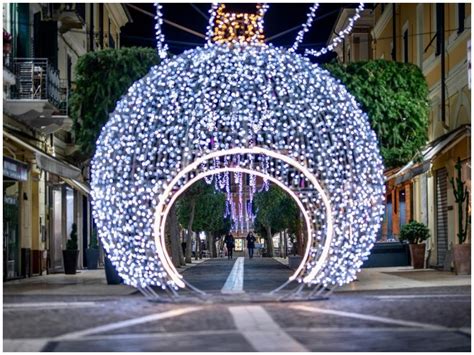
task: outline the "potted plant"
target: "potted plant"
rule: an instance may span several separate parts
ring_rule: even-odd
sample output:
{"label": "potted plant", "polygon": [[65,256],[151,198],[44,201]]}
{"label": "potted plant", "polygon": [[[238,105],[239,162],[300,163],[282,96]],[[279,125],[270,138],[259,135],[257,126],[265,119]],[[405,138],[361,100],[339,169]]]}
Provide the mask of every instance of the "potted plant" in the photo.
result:
{"label": "potted plant", "polygon": [[71,229],[70,238],[68,240],[66,246],[66,250],[63,250],[64,274],[76,274],[77,265],[79,250],[78,251],[77,234],[77,226],[74,222]]}
{"label": "potted plant", "polygon": [[98,268],[99,253],[99,249],[96,229],[94,228],[91,235],[89,243],[89,247],[86,250],[86,256],[87,268],[90,270],[94,269],[94,270]]}
{"label": "potted plant", "polygon": [[430,237],[430,233],[428,227],[422,223],[414,221],[410,221],[409,223],[404,225],[401,230],[399,237],[400,241],[405,241],[409,243],[409,247],[411,259],[411,264],[414,269],[420,269],[424,268],[425,250],[427,244],[421,243]]}
{"label": "potted plant", "polygon": [[106,253],[104,260],[104,265],[106,276],[107,284],[121,284],[123,281],[116,269],[109,258],[107,254]]}
{"label": "potted plant", "polygon": [[[467,275],[471,274],[471,243],[466,243],[468,234],[468,228],[470,223],[469,206],[469,192],[461,178],[461,171],[462,167],[460,158],[458,158],[455,168],[457,171],[457,175],[456,179],[452,178],[450,180],[453,188],[453,192],[457,206],[457,215],[458,231],[457,235],[458,239],[458,244],[453,245],[453,252],[454,270],[457,275]],[[465,208],[463,205],[465,202]]]}

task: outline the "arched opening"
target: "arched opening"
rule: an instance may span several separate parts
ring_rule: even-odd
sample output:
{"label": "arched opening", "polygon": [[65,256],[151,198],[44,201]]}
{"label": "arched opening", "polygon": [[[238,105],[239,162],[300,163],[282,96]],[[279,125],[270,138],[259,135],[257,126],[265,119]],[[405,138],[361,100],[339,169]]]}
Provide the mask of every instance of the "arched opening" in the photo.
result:
{"label": "arched opening", "polygon": [[[235,171],[221,173],[220,176],[230,175],[229,189],[219,189],[211,180],[209,185],[205,177],[193,182],[175,201],[171,207],[165,223],[164,249],[170,260],[182,277],[182,281],[190,288],[213,294],[256,293],[267,293],[283,285],[300,265],[308,242],[308,228],[301,209],[294,198],[276,183],[259,176]],[[234,239],[232,258],[225,237]],[[252,249],[248,249],[247,235],[251,239],[250,232],[254,238]],[[288,285],[293,288],[298,284],[294,282]],[[249,257],[251,250],[254,258]],[[212,176],[217,179],[219,174]]]}
{"label": "arched opening", "polygon": [[[258,176],[267,179],[282,189],[294,200],[301,212],[305,222],[308,239],[300,265],[289,278],[289,281],[297,280],[301,282],[310,283],[324,264],[325,259],[329,254],[333,231],[331,207],[329,199],[315,177],[304,166],[287,156],[261,148],[254,147],[246,149],[233,149],[225,151],[217,151],[198,159],[180,171],[167,186],[165,191],[162,195],[155,212],[155,221],[154,228],[156,248],[164,269],[178,287],[183,289],[186,285],[182,277],[175,267],[166,251],[166,220],[175,201],[194,183],[208,176],[229,172],[239,172]],[[298,177],[297,188],[288,188],[286,178],[288,173]],[[233,161],[236,156],[239,160],[239,165],[230,166],[219,166]],[[269,164],[263,170],[260,164],[263,160]],[[214,166],[210,168],[205,162],[213,161]]]}

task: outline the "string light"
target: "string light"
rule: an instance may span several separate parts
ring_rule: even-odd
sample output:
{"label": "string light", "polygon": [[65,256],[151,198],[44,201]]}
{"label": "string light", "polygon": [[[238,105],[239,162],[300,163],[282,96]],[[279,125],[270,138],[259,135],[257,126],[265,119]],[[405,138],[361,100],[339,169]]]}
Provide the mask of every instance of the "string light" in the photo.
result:
{"label": "string light", "polygon": [[308,32],[314,20],[316,12],[319,7],[319,3],[315,3],[315,4],[311,6],[310,10],[307,15],[307,19],[305,23],[302,25],[302,29],[298,32],[297,36],[293,45],[289,50],[289,51],[294,52],[297,50],[299,45],[303,40],[305,33]]}
{"label": "string light", "polygon": [[214,24],[217,12],[218,6],[219,8],[219,3],[215,2],[213,2],[210,10],[209,11],[210,16],[209,18],[209,22],[207,27],[206,36],[206,46],[208,46],[212,44],[212,38],[214,30]]}
{"label": "string light", "polygon": [[334,37],[330,45],[319,50],[310,49],[306,49],[305,54],[314,56],[318,57],[327,53],[333,50],[343,41],[344,37],[351,33],[354,23],[360,18],[360,14],[364,9],[364,3],[360,3],[358,7],[356,8],[354,16],[349,19],[347,27],[339,32],[336,37]]}
{"label": "string light", "polygon": [[164,43],[165,40],[161,28],[163,22],[162,18],[162,14],[161,12],[162,6],[158,3],[154,3],[155,9],[156,9],[155,22],[155,33],[157,44],[157,46],[158,56],[162,59],[166,58],[168,49],[168,45]]}

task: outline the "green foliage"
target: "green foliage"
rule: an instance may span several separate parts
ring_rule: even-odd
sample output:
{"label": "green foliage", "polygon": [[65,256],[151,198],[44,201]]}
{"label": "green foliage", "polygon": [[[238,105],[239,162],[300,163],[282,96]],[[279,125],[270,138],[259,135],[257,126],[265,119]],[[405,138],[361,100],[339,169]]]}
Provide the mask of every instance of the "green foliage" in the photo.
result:
{"label": "green foliage", "polygon": [[192,230],[196,232],[205,231],[205,232],[216,233],[223,235],[229,231],[231,227],[230,219],[224,219],[224,215],[226,203],[226,197],[224,193],[216,191],[212,185],[209,185],[202,180],[199,180],[188,189],[177,201],[177,210],[178,222],[183,226],[187,226],[191,217],[192,209],[192,204],[194,204],[194,217],[192,226]]}
{"label": "green foliage", "polygon": [[429,120],[429,105],[427,84],[422,72],[416,65],[383,60],[373,60],[365,62],[356,62],[346,65],[334,63],[326,64],[325,68],[334,76],[342,81],[350,92],[361,105],[363,110],[368,114],[372,128],[378,136],[382,156],[386,168],[398,167],[410,161],[426,143]]}
{"label": "green foliage", "polygon": [[[453,190],[454,197],[458,208],[458,233],[457,235],[459,244],[462,244],[466,241],[468,233],[468,227],[470,223],[469,204],[469,192],[467,187],[465,183],[461,178],[462,172],[461,174],[462,167],[460,158],[458,157],[457,163],[455,164],[455,168],[457,172],[457,176],[456,179],[452,178],[450,180]],[[463,212],[463,205],[466,201],[464,213]],[[464,219],[464,225],[462,224]]]}
{"label": "green foliage", "polygon": [[427,226],[422,223],[415,221],[410,221],[409,223],[402,226],[399,237],[399,241],[407,241],[411,244],[418,244],[430,237],[430,232]]}
{"label": "green foliage", "polygon": [[78,245],[77,240],[78,239],[77,234],[77,227],[76,223],[73,223],[71,227],[70,239],[67,240],[66,249],[69,250],[76,250],[78,249]]}
{"label": "green foliage", "polygon": [[295,233],[299,219],[299,209],[294,200],[280,188],[276,185],[272,184],[268,191],[263,191],[255,194],[254,199],[254,205],[257,212],[254,226],[255,232],[265,235],[265,227],[271,227],[272,233],[277,233],[285,229],[290,229],[290,232]]}
{"label": "green foliage", "polygon": [[89,244],[89,248],[92,249],[97,249],[99,248],[98,243],[97,232],[95,228],[93,228],[90,239]]}
{"label": "green foliage", "polygon": [[102,128],[108,120],[108,115],[115,109],[116,103],[134,82],[144,76],[152,66],[158,64],[159,60],[155,49],[133,47],[120,49],[109,49],[88,53],[80,57],[75,67],[76,79],[76,85],[70,99],[70,114],[74,121],[74,128],[76,143],[80,145],[82,154],[86,156],[92,155],[95,149],[95,143]]}

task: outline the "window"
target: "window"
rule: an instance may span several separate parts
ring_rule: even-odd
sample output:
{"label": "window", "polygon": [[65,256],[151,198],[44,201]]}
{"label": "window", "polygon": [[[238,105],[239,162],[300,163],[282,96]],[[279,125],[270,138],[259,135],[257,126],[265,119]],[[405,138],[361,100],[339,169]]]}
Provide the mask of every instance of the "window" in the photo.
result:
{"label": "window", "polygon": [[457,5],[457,13],[458,29],[457,34],[462,33],[464,30],[465,9],[465,3],[460,3],[458,4]]}
{"label": "window", "polygon": [[437,3],[436,6],[436,53],[434,54],[439,55],[441,52],[441,46],[442,42],[444,39],[444,5],[443,3]]}
{"label": "window", "polygon": [[417,58],[417,62],[418,66],[422,69],[423,65],[423,57],[424,53],[423,40],[424,34],[423,36],[424,28],[424,8],[423,4],[419,4],[417,7],[416,30]]}
{"label": "window", "polygon": [[408,55],[408,29],[406,29],[403,34],[403,50],[404,62],[407,63],[409,62]]}
{"label": "window", "polygon": [[72,75],[72,61],[70,56],[68,54],[67,57],[66,63],[67,77],[67,86],[69,93],[71,89]]}

